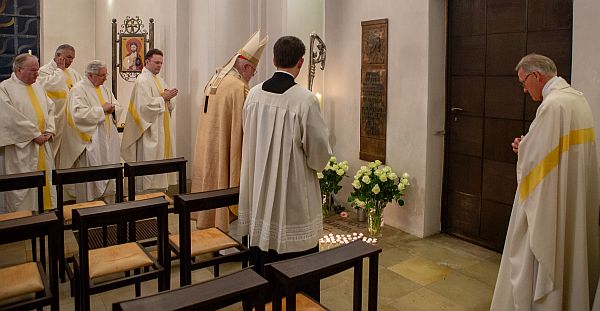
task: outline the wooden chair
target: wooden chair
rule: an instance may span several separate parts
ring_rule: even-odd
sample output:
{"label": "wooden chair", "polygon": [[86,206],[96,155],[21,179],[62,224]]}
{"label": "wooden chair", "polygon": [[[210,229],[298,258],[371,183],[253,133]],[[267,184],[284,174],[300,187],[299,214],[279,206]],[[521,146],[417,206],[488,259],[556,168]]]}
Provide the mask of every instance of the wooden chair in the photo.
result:
{"label": "wooden chair", "polygon": [[[272,310],[280,311],[282,307],[281,302],[281,293],[285,293],[285,307],[286,311],[295,310],[326,310],[328,309],[302,294],[297,292],[298,287],[302,286],[312,281],[319,280],[352,268],[354,269],[353,310],[357,311],[362,309],[362,283],[363,259],[369,257],[368,310],[372,311],[377,310],[378,268],[378,257],[382,250],[377,246],[361,241],[356,241],[349,244],[317,253],[283,261],[272,263],[265,266],[266,276],[275,288]],[[267,305],[267,311],[272,306]]]}
{"label": "wooden chair", "polygon": [[[90,295],[134,284],[136,285],[136,296],[140,296],[138,290],[140,282],[158,278],[158,291],[168,290],[170,286],[170,259],[168,259],[167,224],[168,202],[163,198],[154,198],[154,199],[74,210],[73,217],[73,229],[78,231],[79,251],[74,261],[76,290],[75,297],[76,310],[90,310]],[[134,221],[156,217],[159,231],[157,240],[158,254],[157,258],[153,257],[142,245],[136,242],[136,231],[129,228],[128,232],[120,230],[117,239],[117,245],[90,250],[88,246],[88,230],[98,227],[112,225],[118,225],[123,226]],[[103,281],[98,279],[107,276],[114,276],[123,273],[124,277]],[[151,267],[150,271],[140,272],[143,267]],[[134,270],[133,276],[129,273]]]}
{"label": "wooden chair", "polygon": [[[123,202],[123,168],[121,164],[110,164],[112,165],[96,166],[79,168],[63,169],[57,169],[53,171],[53,184],[56,185],[57,197],[57,215],[64,231],[72,228],[73,210],[101,206],[107,204],[103,201],[95,201],[66,205],[63,206],[63,193],[64,185],[105,180],[110,179],[114,179],[116,184],[116,189],[115,202]],[[59,263],[59,268],[61,280],[65,281],[65,271],[69,272],[69,278],[73,277],[72,272],[65,268],[68,266],[65,256],[64,234],[61,239],[60,250],[61,259]],[[96,245],[96,247],[108,245],[108,232],[107,228],[103,228],[102,233],[102,241],[101,245]]]}
{"label": "wooden chair", "polygon": [[[191,270],[214,266],[214,277],[219,277],[219,264],[229,262],[241,260],[243,268],[247,267],[250,253],[246,246],[217,228],[213,228],[191,231],[191,213],[197,211],[208,210],[237,204],[239,200],[239,188],[228,189],[180,195],[175,196],[175,213],[179,215],[179,235],[169,235],[171,246],[180,257],[180,286],[191,285]],[[234,247],[237,252],[221,256],[218,251]],[[212,253],[212,257],[204,260],[193,260],[198,256]]]}
{"label": "wooden chair", "polygon": [[[0,268],[0,300],[12,299],[10,303],[0,305],[0,310],[19,310],[40,309],[44,306],[50,305],[52,310],[59,310],[58,267],[58,244],[60,228],[57,216],[52,212],[27,217],[17,218],[0,222],[0,243],[3,244],[30,239],[38,239],[43,240],[48,237],[49,255],[47,269],[44,269],[42,262],[38,261],[29,262]],[[40,246],[40,254],[45,254],[45,248]],[[24,300],[29,295],[36,295],[28,300]]]}
{"label": "wooden chair", "polygon": [[[0,192],[33,188],[37,188],[37,193],[38,203],[36,212],[39,214],[44,214],[43,189],[46,183],[44,171],[37,171],[37,172],[14,174],[0,176]],[[34,215],[34,211],[17,211],[8,213],[0,214],[0,221],[8,220],[30,216]],[[37,261],[37,251],[36,240],[35,237],[32,241],[32,257],[34,261]],[[45,253],[41,252],[41,261],[44,268],[46,263],[45,258]],[[45,239],[40,239],[40,248],[45,250]]]}
{"label": "wooden chair", "polygon": [[254,304],[255,310],[260,311],[264,310],[264,292],[267,288],[268,282],[250,268],[246,269],[221,277],[200,283],[183,287],[149,296],[121,302],[113,303],[113,310],[118,311],[171,310],[216,310],[233,304],[240,301],[243,301],[243,310],[251,310]]}
{"label": "wooden chair", "polygon": [[128,194],[127,199],[130,201],[135,201],[152,198],[160,196],[165,197],[170,204],[173,204],[173,200],[164,193],[161,192],[145,194],[140,194],[136,195],[135,191],[136,187],[136,177],[159,174],[178,172],[178,180],[179,194],[183,194],[187,192],[186,188],[186,165],[187,161],[184,157],[179,158],[160,160],[135,162],[125,163],[124,169],[128,184]]}

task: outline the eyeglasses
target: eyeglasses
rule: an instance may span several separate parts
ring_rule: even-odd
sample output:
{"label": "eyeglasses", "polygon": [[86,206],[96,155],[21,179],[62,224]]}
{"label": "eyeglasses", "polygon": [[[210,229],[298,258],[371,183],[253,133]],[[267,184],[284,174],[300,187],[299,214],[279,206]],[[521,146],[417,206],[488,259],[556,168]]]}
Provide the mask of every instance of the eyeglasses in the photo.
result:
{"label": "eyeglasses", "polygon": [[103,75],[99,74],[92,74],[94,75],[101,78],[106,78],[110,75],[108,73],[106,74],[101,74]]}
{"label": "eyeglasses", "polygon": [[527,74],[523,80],[518,82],[522,83],[521,84],[524,89],[525,87],[525,83],[529,77],[530,75],[534,74],[534,72],[530,72],[532,73]]}

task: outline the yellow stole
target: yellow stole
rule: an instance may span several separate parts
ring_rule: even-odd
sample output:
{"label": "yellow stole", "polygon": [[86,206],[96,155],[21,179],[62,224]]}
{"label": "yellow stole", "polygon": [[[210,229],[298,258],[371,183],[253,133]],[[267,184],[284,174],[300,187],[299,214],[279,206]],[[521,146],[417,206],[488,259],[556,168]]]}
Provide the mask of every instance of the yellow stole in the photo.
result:
{"label": "yellow stole", "polygon": [[[53,100],[62,99],[66,99],[67,97],[67,91],[63,90],[53,91],[49,91],[47,90],[46,92],[49,98]],[[67,70],[63,70],[64,75],[65,73],[67,87],[69,91],[71,89],[73,85],[73,81],[71,76]]]}
{"label": "yellow stole", "polygon": [[[105,101],[101,90],[100,87],[94,87],[95,91],[101,106],[105,103]],[[110,137],[110,118],[109,114],[105,113],[105,122],[107,133],[107,137]]]}
{"label": "yellow stole", "polygon": [[[164,137],[165,145],[164,156],[166,160],[167,159],[171,157],[170,154],[171,150],[170,133],[170,116],[168,107],[167,102],[165,102],[164,123],[163,121],[164,127],[164,131],[165,139]],[[156,86],[161,96],[163,95],[164,91],[159,79],[154,74],[153,77]]]}
{"label": "yellow stole", "polygon": [[[45,171],[46,184],[43,188],[43,193],[44,209],[48,210],[52,208],[52,203],[50,195],[50,188],[49,173],[46,166],[46,158],[45,145],[38,145],[38,158],[37,171]],[[46,121],[41,107],[37,97],[33,88],[31,85],[27,85],[26,88],[29,98],[35,112],[39,130],[42,134],[46,128]]]}
{"label": "yellow stole", "polygon": [[66,77],[66,83],[69,90],[71,89],[73,85],[73,81],[71,76],[68,71],[69,70],[64,69],[63,71]]}

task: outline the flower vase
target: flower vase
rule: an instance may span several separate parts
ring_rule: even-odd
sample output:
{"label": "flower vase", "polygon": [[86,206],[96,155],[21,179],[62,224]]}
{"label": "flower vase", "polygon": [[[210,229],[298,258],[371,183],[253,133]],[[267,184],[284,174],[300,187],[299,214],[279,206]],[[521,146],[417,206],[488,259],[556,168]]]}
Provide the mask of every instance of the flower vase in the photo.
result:
{"label": "flower vase", "polygon": [[332,195],[328,193],[329,194],[322,194],[322,210],[323,216],[324,218],[329,216],[331,215],[333,211],[332,200]]}
{"label": "flower vase", "polygon": [[360,222],[365,222],[367,219],[366,214],[366,210],[363,208],[357,208],[357,221]]}
{"label": "flower vase", "polygon": [[383,214],[383,208],[373,208],[368,211],[367,220],[368,231],[371,237],[374,237],[379,238],[382,236]]}

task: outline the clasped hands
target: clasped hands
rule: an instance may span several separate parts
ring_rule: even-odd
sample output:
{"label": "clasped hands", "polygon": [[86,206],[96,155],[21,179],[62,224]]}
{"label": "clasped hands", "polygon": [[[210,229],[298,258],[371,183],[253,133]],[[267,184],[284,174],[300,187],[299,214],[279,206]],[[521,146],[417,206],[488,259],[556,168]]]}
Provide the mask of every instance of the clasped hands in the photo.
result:
{"label": "clasped hands", "polygon": [[178,94],[178,90],[175,88],[171,88],[173,89],[164,89],[164,91],[162,95],[161,95],[165,101],[169,101],[173,98]]}
{"label": "clasped hands", "polygon": [[51,138],[53,134],[49,132],[44,132],[39,136],[33,139],[34,142],[39,145],[43,145],[45,143]]}
{"label": "clasped hands", "polygon": [[105,114],[110,114],[115,111],[115,106],[111,103],[110,102],[106,102],[102,105],[103,111],[104,109]]}

